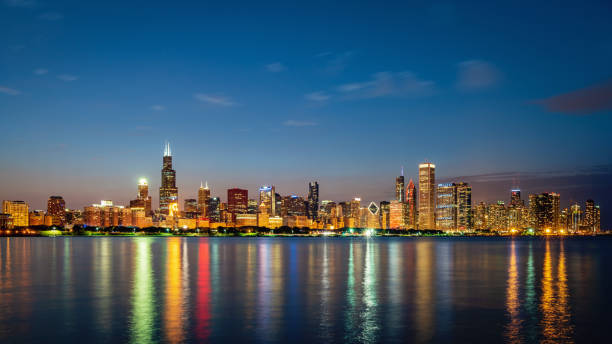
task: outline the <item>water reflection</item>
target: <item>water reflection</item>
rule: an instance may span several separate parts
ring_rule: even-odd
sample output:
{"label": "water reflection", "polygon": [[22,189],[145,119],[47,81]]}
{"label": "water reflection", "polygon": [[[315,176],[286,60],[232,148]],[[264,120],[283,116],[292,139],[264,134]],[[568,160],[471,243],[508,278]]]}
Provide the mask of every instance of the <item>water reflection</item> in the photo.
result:
{"label": "water reflection", "polygon": [[135,243],[134,268],[134,276],[132,288],[132,304],[130,333],[131,343],[149,343],[153,341],[155,315],[153,272],[151,261],[151,243],[149,238],[138,238]]}
{"label": "water reflection", "polygon": [[506,307],[509,319],[509,323],[506,327],[506,338],[507,342],[514,343],[522,342],[522,337],[520,332],[522,321],[519,315],[520,310],[519,291],[519,282],[517,258],[515,241],[513,240],[510,245],[510,261],[508,267],[508,276],[506,294]]}
{"label": "water reflection", "polygon": [[[605,286],[610,285],[609,267],[611,242],[549,239],[492,240],[329,238],[325,239],[116,238],[0,238],[0,338],[10,338],[17,342],[70,342],[74,341],[147,343],[154,342],[348,342],[452,342],[533,342],[604,341],[601,333],[580,319],[607,313]],[[588,274],[583,272],[584,264],[575,262],[589,262]],[[589,291],[575,297],[585,285]]]}
{"label": "water reflection", "polygon": [[547,239],[545,247],[545,253],[543,265],[542,286],[542,293],[540,303],[540,307],[542,314],[541,322],[543,342],[555,342],[571,339],[572,330],[568,302],[567,279],[565,269],[565,257],[563,241],[560,241],[559,256],[558,263],[557,279],[554,278],[553,262],[551,250],[551,242]]}
{"label": "water reflection", "polygon": [[164,313],[164,323],[166,340],[171,343],[178,343],[182,341],[184,336],[183,325],[183,302],[182,295],[184,291],[182,287],[181,270],[181,248],[180,244],[181,238],[168,238],[167,247],[166,280],[165,302]]}

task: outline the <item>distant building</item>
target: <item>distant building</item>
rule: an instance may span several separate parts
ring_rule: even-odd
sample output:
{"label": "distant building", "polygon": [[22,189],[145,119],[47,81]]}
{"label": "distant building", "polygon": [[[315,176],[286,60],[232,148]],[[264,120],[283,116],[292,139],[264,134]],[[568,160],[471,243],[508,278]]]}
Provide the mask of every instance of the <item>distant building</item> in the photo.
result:
{"label": "distant building", "polygon": [[29,207],[27,203],[23,201],[14,201],[4,200],[3,203],[2,212],[11,216],[12,220],[12,225],[15,227],[24,227],[29,225]]}
{"label": "distant building", "polygon": [[254,227],[258,225],[257,216],[257,214],[239,213],[237,215],[236,213],[235,223],[236,227],[250,226]]}
{"label": "distant building", "polygon": [[308,217],[314,220],[318,219],[319,199],[319,185],[317,181],[309,182],[308,201]]}
{"label": "distant building", "polygon": [[248,190],[236,188],[232,188],[227,190],[228,206],[227,210],[229,214],[231,214],[233,220],[235,220],[235,214],[243,214],[247,213],[248,207]]}
{"label": "distant building", "polygon": [[398,200],[391,200],[389,207],[389,229],[404,229],[404,204]]}
{"label": "distant building", "polygon": [[0,229],[4,229],[5,230],[9,229],[13,229],[13,220],[10,214],[4,213],[0,213]]}
{"label": "distant building", "polygon": [[209,200],[207,212],[207,216],[210,220],[211,223],[217,223],[221,222],[220,203],[221,203],[219,197],[211,197]]}
{"label": "distant building", "polygon": [[199,214],[198,209],[198,204],[197,199],[185,199],[184,202],[184,213],[186,218],[189,218],[193,219],[197,218]]}
{"label": "distant building", "polygon": [[379,204],[380,223],[382,229],[389,229],[390,227],[390,202],[386,201],[381,201]]}
{"label": "distant building", "polygon": [[419,181],[418,220],[418,225],[420,229],[436,229],[435,218],[435,200],[436,196],[435,181],[435,165],[431,163],[423,163],[419,165]]}
{"label": "distant building", "polygon": [[160,204],[160,213],[167,215],[175,215],[178,211],[178,189],[176,185],[176,171],[172,167],[172,157],[170,145],[167,141],[164,151],[163,160],[163,165],[161,173],[161,186],[159,190]]}
{"label": "distant building", "polygon": [[480,203],[475,207],[474,212],[474,228],[478,230],[484,230],[489,229],[488,222],[488,209],[486,203],[482,202],[478,202]]}
{"label": "distant building", "polygon": [[404,187],[405,183],[403,172],[403,168],[402,167],[401,175],[397,177],[396,176],[395,184],[395,188],[396,200],[402,203],[406,202],[405,201]]}
{"label": "distant building", "polygon": [[132,209],[121,206],[114,205],[112,201],[108,200],[102,200],[100,204],[92,204],[94,205],[84,207],[84,221],[86,225],[91,226],[101,227],[124,226],[132,226]]}
{"label": "distant building", "polygon": [[281,210],[281,217],[294,216],[307,216],[307,209],[306,204],[303,198],[295,195],[287,196],[282,197]]}
{"label": "distant building", "polygon": [[258,212],[258,201],[254,199],[249,199],[247,203],[247,213],[250,214],[257,214]]}
{"label": "distant building", "polygon": [[444,231],[455,231],[457,228],[457,186],[453,183],[444,183],[442,184],[438,184],[436,202],[436,229]]}
{"label": "distant building", "polygon": [[139,180],[138,187],[137,198],[130,201],[130,208],[143,208],[148,217],[152,213],[151,202],[151,196],[149,196],[148,183],[144,177]]}
{"label": "distant building", "polygon": [[556,193],[544,193],[540,194],[535,194],[529,195],[529,211],[531,219],[531,226],[537,230],[548,232],[557,231],[560,227],[560,195]]}
{"label": "distant building", "polygon": [[47,203],[47,215],[52,218],[52,225],[59,226],[63,226],[66,222],[66,205],[64,199],[60,196],[50,196]]}
{"label": "distant building", "polygon": [[472,191],[471,186],[464,182],[456,183],[457,193],[457,229],[461,231],[471,231],[473,228],[472,198]]}
{"label": "distant building", "polygon": [[201,217],[208,217],[208,206],[210,198],[210,190],[206,181],[205,186],[202,182],[198,191],[198,211]]}
{"label": "distant building", "polygon": [[493,231],[504,232],[508,230],[508,223],[507,210],[503,201],[499,201],[495,203],[488,206],[488,213],[487,220],[488,228]]}
{"label": "distant building", "polygon": [[404,222],[405,222],[405,227],[409,229],[416,229],[418,226],[417,196],[415,184],[411,178],[406,188],[405,196],[406,210]]}
{"label": "distant building", "polygon": [[273,217],[276,213],[276,201],[275,197],[276,195],[275,188],[276,187],[272,186],[265,185],[259,188],[259,205],[258,207],[260,212],[264,212]]}

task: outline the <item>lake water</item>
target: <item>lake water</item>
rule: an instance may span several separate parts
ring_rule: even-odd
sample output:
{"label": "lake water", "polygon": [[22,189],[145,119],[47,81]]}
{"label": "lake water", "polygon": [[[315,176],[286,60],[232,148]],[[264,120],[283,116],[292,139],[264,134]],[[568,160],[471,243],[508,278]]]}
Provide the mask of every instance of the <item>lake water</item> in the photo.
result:
{"label": "lake water", "polygon": [[251,238],[57,237],[53,238],[0,238],[0,342],[88,343],[131,342],[285,342],[302,343],[325,342],[547,342],[609,342],[612,308],[612,238],[520,239],[472,238]]}

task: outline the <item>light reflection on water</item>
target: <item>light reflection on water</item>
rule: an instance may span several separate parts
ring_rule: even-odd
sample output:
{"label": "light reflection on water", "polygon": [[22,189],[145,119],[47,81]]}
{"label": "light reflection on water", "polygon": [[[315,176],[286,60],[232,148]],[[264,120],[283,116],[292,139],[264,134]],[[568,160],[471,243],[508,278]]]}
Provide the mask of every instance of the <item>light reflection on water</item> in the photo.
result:
{"label": "light reflection on water", "polygon": [[[606,313],[610,276],[612,240],[606,239],[506,239],[313,238],[256,239],[182,238],[0,238],[0,337],[3,342],[63,342],[67,341],[144,343],[200,341],[257,342],[446,342],[451,340],[501,342],[545,342],[603,340],[606,329],[590,328],[590,315]],[[579,290],[593,284],[591,294]]]}

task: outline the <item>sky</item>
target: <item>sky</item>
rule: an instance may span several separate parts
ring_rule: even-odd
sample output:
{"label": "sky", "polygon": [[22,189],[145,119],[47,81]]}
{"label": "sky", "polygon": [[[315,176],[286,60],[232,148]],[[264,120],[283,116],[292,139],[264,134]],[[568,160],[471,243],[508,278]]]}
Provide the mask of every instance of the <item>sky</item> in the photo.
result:
{"label": "sky", "polygon": [[369,202],[394,198],[394,180],[403,165],[406,178],[417,178],[418,162],[435,162],[439,181],[467,181],[473,184],[474,201],[508,200],[511,187],[520,187],[524,194],[551,191],[560,192],[563,205],[592,198],[601,205],[603,226],[612,226],[612,169],[612,146],[609,142],[612,119],[612,3],[581,1],[426,1],[374,2],[309,1],[298,5],[292,2],[205,2],[0,0],[0,146],[0,199],[26,199],[34,209],[44,209],[48,195],[62,195],[71,209],[109,198],[122,205],[135,197],[138,178],[148,177],[156,205],[164,140],[171,141],[180,199],[195,197],[201,180],[208,180],[212,193],[225,199],[227,187],[247,187],[253,199],[258,186],[272,183],[281,194],[306,195],[308,181],[319,180],[322,199],[345,200],[358,196]]}

